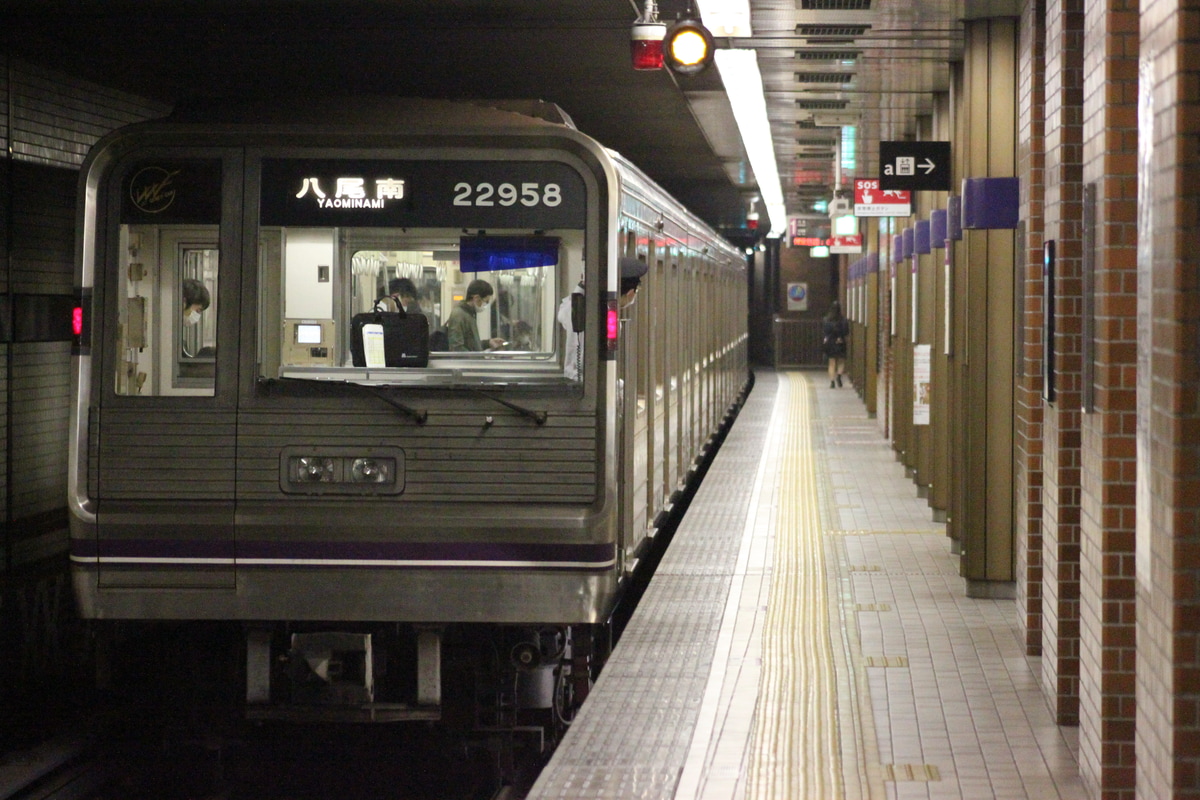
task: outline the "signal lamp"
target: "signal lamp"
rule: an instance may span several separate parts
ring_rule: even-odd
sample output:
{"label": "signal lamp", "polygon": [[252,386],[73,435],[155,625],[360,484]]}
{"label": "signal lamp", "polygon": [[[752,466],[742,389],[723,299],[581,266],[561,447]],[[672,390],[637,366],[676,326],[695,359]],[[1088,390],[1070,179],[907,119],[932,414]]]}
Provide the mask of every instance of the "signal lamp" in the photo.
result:
{"label": "signal lamp", "polygon": [[661,69],[664,63],[663,52],[663,40],[666,34],[666,25],[657,21],[651,22],[639,22],[634,23],[631,35],[631,53],[633,68],[637,70],[654,70]]}
{"label": "signal lamp", "polygon": [[633,68],[637,70],[654,70],[661,69],[663,65],[663,41],[668,27],[658,19],[657,0],[645,0],[643,14],[634,22],[631,33],[631,53]]}
{"label": "signal lamp", "polygon": [[700,21],[692,19],[678,20],[667,32],[663,44],[664,63],[674,72],[685,75],[694,75],[703,71],[712,63],[714,56],[714,41],[711,34]]}

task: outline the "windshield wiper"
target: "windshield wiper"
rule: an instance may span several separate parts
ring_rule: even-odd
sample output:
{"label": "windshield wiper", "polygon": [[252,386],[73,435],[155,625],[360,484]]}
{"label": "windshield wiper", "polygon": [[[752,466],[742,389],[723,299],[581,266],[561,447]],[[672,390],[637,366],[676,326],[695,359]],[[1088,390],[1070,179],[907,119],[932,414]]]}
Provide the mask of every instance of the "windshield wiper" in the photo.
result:
{"label": "windshield wiper", "polygon": [[548,412],[528,409],[496,396],[475,388],[468,387],[471,392],[480,396],[498,403],[531,419],[539,426],[544,425],[548,417]]}
{"label": "windshield wiper", "polygon": [[325,381],[300,378],[280,377],[282,378],[259,378],[259,382],[269,386],[275,383],[287,382],[304,384],[310,386],[349,386],[373,395],[387,404],[409,416],[419,425],[425,424],[428,418],[428,410],[412,408],[396,400],[384,392],[382,388],[350,381]]}
{"label": "windshield wiper", "polygon": [[428,411],[423,409],[416,409],[406,405],[385,394],[384,390],[374,387],[355,384],[361,386],[384,402],[413,418],[418,425],[424,425],[428,418]]}

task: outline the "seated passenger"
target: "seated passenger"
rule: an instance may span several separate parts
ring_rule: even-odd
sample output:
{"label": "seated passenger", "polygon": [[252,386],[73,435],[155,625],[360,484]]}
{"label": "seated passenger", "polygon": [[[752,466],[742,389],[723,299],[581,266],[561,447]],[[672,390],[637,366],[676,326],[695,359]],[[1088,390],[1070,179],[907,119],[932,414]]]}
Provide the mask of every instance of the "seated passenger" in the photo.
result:
{"label": "seated passenger", "polygon": [[529,351],[533,350],[533,329],[531,325],[524,320],[518,320],[512,324],[512,339],[510,343],[511,349],[522,351]]}
{"label": "seated passenger", "polygon": [[[448,340],[449,350],[453,352],[478,352],[484,349],[479,333],[477,322],[477,315],[479,311],[487,308],[494,293],[492,286],[485,280],[475,279],[467,287],[466,298],[454,308],[445,326]],[[488,342],[489,349],[494,349],[505,345],[501,338],[491,338]]]}

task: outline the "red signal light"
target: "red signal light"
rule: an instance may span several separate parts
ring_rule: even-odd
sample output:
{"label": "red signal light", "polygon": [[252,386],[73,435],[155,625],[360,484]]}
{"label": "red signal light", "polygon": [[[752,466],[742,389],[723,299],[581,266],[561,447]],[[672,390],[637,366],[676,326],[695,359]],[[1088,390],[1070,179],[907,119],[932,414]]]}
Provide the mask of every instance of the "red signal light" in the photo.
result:
{"label": "red signal light", "polygon": [[83,308],[78,306],[73,308],[72,313],[71,328],[74,336],[81,336],[83,332]]}
{"label": "red signal light", "polygon": [[666,33],[666,24],[655,22],[645,23],[639,22],[634,24],[631,35],[631,53],[633,68],[637,70],[657,70],[663,68],[663,40]]}

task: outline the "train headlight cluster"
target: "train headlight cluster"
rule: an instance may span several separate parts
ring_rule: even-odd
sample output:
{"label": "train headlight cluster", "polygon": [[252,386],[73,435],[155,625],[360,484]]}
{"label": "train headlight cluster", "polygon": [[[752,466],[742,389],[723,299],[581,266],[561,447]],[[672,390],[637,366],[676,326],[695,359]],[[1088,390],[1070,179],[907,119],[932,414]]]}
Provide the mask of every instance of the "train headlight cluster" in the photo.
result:
{"label": "train headlight cluster", "polygon": [[395,459],[365,457],[343,458],[332,458],[316,456],[292,456],[290,472],[293,481],[299,483],[331,483],[346,482],[364,484],[390,483],[395,472]]}
{"label": "train headlight cluster", "polygon": [[281,488],[287,493],[308,494],[397,494],[403,490],[403,452],[396,448],[371,448],[333,447],[317,453],[302,447],[288,447],[282,456]]}

